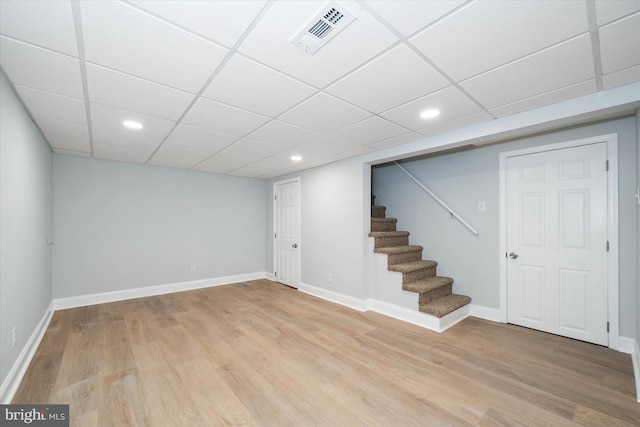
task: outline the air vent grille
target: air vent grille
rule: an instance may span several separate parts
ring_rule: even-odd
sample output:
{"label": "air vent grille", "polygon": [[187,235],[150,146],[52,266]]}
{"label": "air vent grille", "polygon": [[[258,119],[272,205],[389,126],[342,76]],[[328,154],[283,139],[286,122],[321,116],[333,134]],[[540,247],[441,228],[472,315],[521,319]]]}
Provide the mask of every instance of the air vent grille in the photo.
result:
{"label": "air vent grille", "polygon": [[304,49],[306,53],[313,54],[327,43],[341,31],[357,18],[353,15],[342,6],[336,3],[332,3],[324,9],[315,17],[308,22],[299,33],[294,36],[291,42]]}

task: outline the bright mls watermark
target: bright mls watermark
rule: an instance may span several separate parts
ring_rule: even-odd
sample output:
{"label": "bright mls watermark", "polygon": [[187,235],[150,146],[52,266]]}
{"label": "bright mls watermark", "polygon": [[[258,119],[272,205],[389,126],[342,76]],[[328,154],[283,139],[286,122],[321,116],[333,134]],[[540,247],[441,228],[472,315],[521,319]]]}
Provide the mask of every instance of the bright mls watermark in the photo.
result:
{"label": "bright mls watermark", "polygon": [[0,425],[9,427],[31,425],[41,427],[69,427],[69,405],[60,404],[50,405],[0,405]]}

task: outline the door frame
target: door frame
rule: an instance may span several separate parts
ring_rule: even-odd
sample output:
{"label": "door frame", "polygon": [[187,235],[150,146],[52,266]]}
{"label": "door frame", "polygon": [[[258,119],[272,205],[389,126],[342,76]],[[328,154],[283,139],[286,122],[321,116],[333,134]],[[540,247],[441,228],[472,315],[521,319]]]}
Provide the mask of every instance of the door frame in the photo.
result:
{"label": "door frame", "polygon": [[275,276],[277,264],[277,254],[275,230],[276,230],[278,217],[277,210],[277,205],[275,198],[277,191],[276,189],[278,185],[293,183],[297,183],[298,198],[297,223],[297,228],[296,232],[300,242],[297,251],[298,255],[297,258],[298,286],[300,285],[301,271],[301,256],[303,248],[301,243],[302,239],[301,234],[301,205],[302,207],[301,198],[301,181],[300,177],[295,177],[284,180],[273,182],[272,193],[272,252],[273,256],[272,269],[275,281],[281,283],[277,276]]}
{"label": "door frame", "polygon": [[507,159],[511,157],[600,143],[606,143],[609,172],[607,176],[607,236],[609,243],[609,250],[607,258],[607,318],[609,325],[608,347],[619,351],[619,247],[618,212],[618,134],[614,133],[593,137],[514,150],[500,153],[499,158],[500,230],[500,321],[506,324],[508,319],[507,302],[507,270],[508,266],[506,256],[507,250]]}

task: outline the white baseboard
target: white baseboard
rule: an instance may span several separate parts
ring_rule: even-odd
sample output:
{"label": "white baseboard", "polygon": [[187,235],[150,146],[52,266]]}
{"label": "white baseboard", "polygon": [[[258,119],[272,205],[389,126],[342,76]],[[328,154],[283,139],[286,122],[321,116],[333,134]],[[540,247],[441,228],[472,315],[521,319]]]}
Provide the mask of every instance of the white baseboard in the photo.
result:
{"label": "white baseboard", "polygon": [[640,404],[640,348],[637,341],[634,341],[634,350],[632,354],[631,354],[633,366],[634,373],[634,377],[636,388],[636,399]]}
{"label": "white baseboard", "polygon": [[277,281],[277,280],[274,274],[270,272],[266,272],[265,274],[265,278],[272,281]]}
{"label": "white baseboard", "polygon": [[475,317],[499,323],[501,318],[501,313],[500,309],[496,309],[477,305],[473,304],[470,304],[470,311],[469,315]]}
{"label": "white baseboard", "polygon": [[137,288],[101,293],[76,296],[64,298],[57,298],[53,300],[53,309],[58,310],[85,306],[112,302],[144,297],[166,294],[229,284],[266,278],[266,272],[257,272],[245,274],[191,281]]}
{"label": "white baseboard", "polygon": [[12,366],[0,387],[0,404],[10,404],[44,335],[47,329],[54,312],[53,307],[53,303],[50,303],[39,322]]}
{"label": "white baseboard", "polygon": [[361,299],[339,293],[310,285],[301,283],[298,288],[298,290],[316,297],[348,307],[360,311],[373,311],[405,322],[417,325],[436,332],[442,332],[465,318],[469,316],[469,305],[446,316],[439,318],[421,312],[381,301],[370,299]]}
{"label": "white baseboard", "polygon": [[369,308],[366,300],[361,299],[314,286],[303,283],[299,283],[298,290],[307,294],[354,309],[360,311],[367,311]]}
{"label": "white baseboard", "polygon": [[634,354],[636,350],[636,342],[634,339],[620,336],[619,338],[618,336],[618,344],[617,348],[612,348],[612,349],[625,353],[630,354]]}
{"label": "white baseboard", "polygon": [[440,318],[418,311],[375,300],[369,300],[369,304],[370,310],[396,319],[422,327],[440,333],[444,331],[469,316],[469,305],[465,306],[441,318]]}

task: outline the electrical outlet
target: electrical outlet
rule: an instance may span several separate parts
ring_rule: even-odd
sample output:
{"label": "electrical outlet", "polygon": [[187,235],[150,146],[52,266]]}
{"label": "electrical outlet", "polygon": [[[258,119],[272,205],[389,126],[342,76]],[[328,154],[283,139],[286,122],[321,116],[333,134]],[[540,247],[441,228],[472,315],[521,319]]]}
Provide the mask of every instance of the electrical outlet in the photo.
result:
{"label": "electrical outlet", "polygon": [[196,271],[196,267],[193,265],[191,265],[190,268],[190,270],[189,270],[191,274],[194,274]]}
{"label": "electrical outlet", "polygon": [[17,340],[17,327],[14,327],[12,330],[12,348],[15,348]]}
{"label": "electrical outlet", "polygon": [[332,283],[333,279],[333,277],[331,273],[328,273],[328,283]]}

